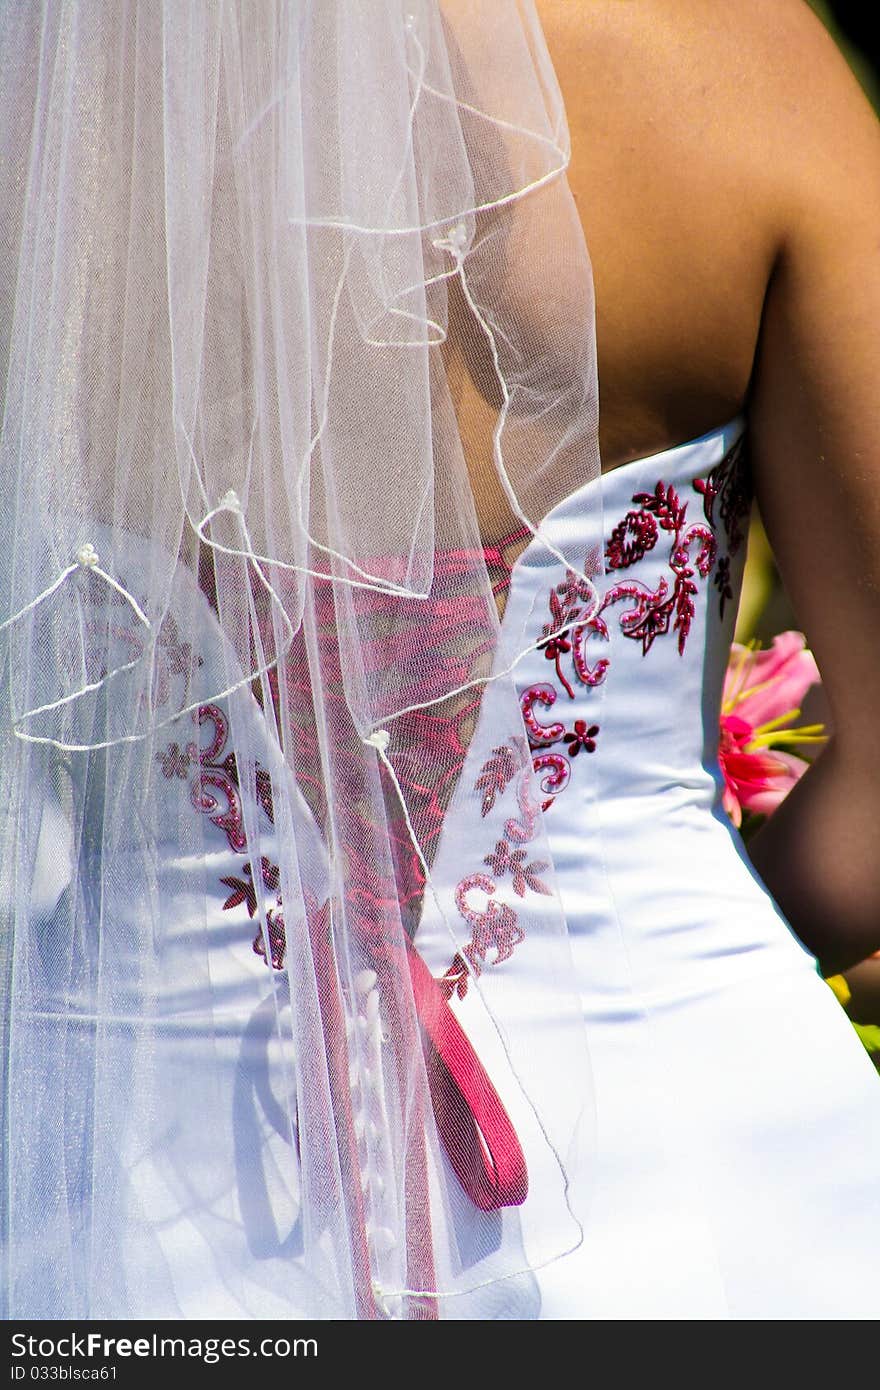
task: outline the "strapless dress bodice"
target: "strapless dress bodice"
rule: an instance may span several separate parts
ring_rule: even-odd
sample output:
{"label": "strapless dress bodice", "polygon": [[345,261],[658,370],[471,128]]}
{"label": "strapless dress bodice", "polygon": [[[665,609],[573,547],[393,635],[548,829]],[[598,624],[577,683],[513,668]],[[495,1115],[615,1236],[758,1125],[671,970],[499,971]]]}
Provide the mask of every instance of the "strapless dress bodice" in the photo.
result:
{"label": "strapless dress bodice", "polygon": [[[579,991],[587,1017],[661,1007],[758,972],[815,967],[759,881],[722,806],[723,781],[718,758],[720,707],[745,558],[751,491],[744,420],[738,418],[696,440],[620,467],[579,489],[550,511],[512,569],[503,625],[524,655],[515,662],[514,677],[541,796],[542,819],[574,954]],[[459,841],[454,856],[441,849],[435,877],[442,883],[468,883]],[[600,599],[596,612],[583,577],[595,555],[600,525],[604,574],[596,581]],[[492,726],[494,693],[488,686],[481,718]],[[462,783],[486,776],[486,767],[464,766]],[[432,959],[432,933],[425,923],[417,939]]]}
{"label": "strapless dress bodice", "polygon": [[[723,780],[718,759],[720,707],[745,558],[751,491],[744,421],[739,419],[694,441],[615,469],[601,479],[605,571],[598,611],[585,627],[572,629],[562,641],[539,644],[515,669],[533,759],[546,791],[543,815],[576,955],[582,994],[590,1010],[657,1006],[758,971],[785,968],[795,960],[814,968],[756,877],[722,805]],[[513,569],[510,620],[527,607],[535,639],[580,602],[558,562],[541,543],[533,540]],[[541,532],[567,559],[575,549],[592,483],[557,506],[544,521]]]}
{"label": "strapless dress bodice", "polygon": [[[874,1264],[871,1241],[880,1238],[880,1210],[873,1173],[880,1136],[880,1090],[875,1073],[831,992],[748,860],[743,841],[723,810],[719,744],[720,707],[744,566],[751,491],[744,421],[739,418],[701,438],[613,470],[555,506],[512,568],[503,626],[519,658],[513,672],[542,796],[540,826],[562,902],[594,1090],[596,1139],[573,1164],[589,1166],[592,1198],[579,1248],[538,1272],[541,1319],[867,1317],[873,1314],[859,1284]],[[498,965],[487,959],[483,976],[507,970],[534,1043],[558,1052],[560,1092],[572,1086],[575,1066],[555,1015],[566,985],[532,955],[527,934]],[[434,876],[457,884],[459,908],[476,879],[463,842],[441,844]],[[493,884],[508,880],[514,854],[527,866],[533,847],[500,842],[490,866]],[[427,914],[418,943],[439,977],[448,943]],[[605,561],[595,613],[579,576],[593,569],[598,547]],[[487,777],[487,766],[464,766],[462,785]],[[488,686],[480,718],[492,723],[494,693]],[[491,1055],[476,1018],[468,1026]],[[455,1003],[467,1019],[469,996]]]}

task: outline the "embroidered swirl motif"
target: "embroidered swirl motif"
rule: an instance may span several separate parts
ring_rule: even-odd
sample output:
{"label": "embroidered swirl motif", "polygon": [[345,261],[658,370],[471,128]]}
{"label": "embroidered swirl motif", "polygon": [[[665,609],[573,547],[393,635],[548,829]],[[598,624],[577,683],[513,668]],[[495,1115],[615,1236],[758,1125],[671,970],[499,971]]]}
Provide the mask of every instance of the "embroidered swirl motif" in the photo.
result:
{"label": "embroidered swirl motif", "polygon": [[[657,546],[661,529],[673,538],[668,565],[672,573],[672,586],[662,577],[655,591],[635,579],[621,581],[608,587],[599,609],[600,614],[623,600],[631,599],[633,604],[620,615],[619,623],[622,634],[640,642],[646,655],[656,638],[672,631],[678,633],[678,650],[683,654],[695,610],[693,600],[698,591],[693,576],[707,577],[716,558],[717,546],[713,532],[701,523],[686,526],[688,504],[681,502],[675,488],[658,480],[654,493],[636,493],[631,500],[641,506],[640,513],[629,513],[627,517],[652,522],[652,527],[640,530],[639,545],[626,548],[612,537],[606,548],[607,569],[614,570],[628,567]],[[692,562],[690,548],[699,543],[698,552]],[[627,519],[627,526],[635,524]]]}
{"label": "embroidered swirl motif", "polygon": [[[234,752],[223,755],[228,742],[229,726],[223,710],[214,703],[199,706],[194,717],[199,726],[208,725],[212,734],[206,748],[191,741],[182,751],[176,742],[155,755],[165,777],[186,779],[194,766],[190,789],[190,798],[195,809],[206,815],[213,824],[223,831],[231,850],[245,855],[249,850],[244,824],[238,770]],[[252,943],[253,950],[277,971],[284,968],[286,941],[280,887],[280,867],[262,855],[259,867],[259,883],[274,899],[274,905],[264,912],[269,950],[268,960],[262,927],[258,929]],[[258,917],[258,889],[252,863],[248,861],[241,867],[241,876],[223,876],[219,882],[230,891],[223,904],[223,910],[233,910],[243,903],[252,921]],[[257,801],[270,824],[275,822],[269,773],[257,765],[255,775]],[[223,802],[214,794],[218,790],[222,794]]]}
{"label": "embroidered swirl motif", "polygon": [[[693,480],[693,490],[702,496],[705,521],[688,519],[688,505],[674,486],[658,479],[653,491],[632,494],[633,506],[611,530],[605,549],[606,573],[630,571],[660,544],[664,536],[669,538],[668,571],[652,589],[631,573],[609,584],[595,613],[579,622],[590,593],[583,579],[571,570],[548,594],[550,620],[543,628],[544,641],[539,647],[554,664],[559,685],[572,700],[576,691],[562,664],[570,655],[575,683],[589,691],[604,682],[610,663],[607,657],[588,663],[585,644],[591,635],[608,641],[607,615],[616,607],[621,635],[640,643],[645,656],[657,639],[675,633],[679,653],[683,655],[695,613],[698,582],[713,573],[723,618],[726,601],[732,600],[731,560],[744,542],[752,494],[743,435],[706,477]],[[540,788],[550,794],[541,809],[546,810],[570,779],[569,760],[582,751],[595,752],[599,726],[585,718],[576,719],[571,730],[560,720],[543,724],[536,716],[535,707],[553,708],[559,692],[552,682],[528,686],[520,695],[525,728],[533,753],[535,770],[545,775]],[[720,521],[727,535],[727,554],[719,554],[716,522]],[[550,756],[545,750],[560,743],[564,747]]]}
{"label": "embroidered swirl motif", "polygon": [[[570,657],[574,680],[587,693],[604,682],[610,663],[608,657],[588,662],[585,645],[590,635],[609,641],[607,615],[616,608],[621,635],[639,643],[645,656],[660,637],[676,634],[679,654],[683,656],[695,613],[698,584],[713,572],[723,618],[725,603],[733,598],[729,561],[743,543],[751,497],[742,436],[705,479],[696,479],[691,486],[702,496],[705,521],[688,519],[688,506],[674,486],[658,479],[653,491],[633,494],[632,507],[611,530],[604,550],[607,573],[630,571],[668,537],[668,572],[653,589],[631,574],[609,585],[595,613],[588,613],[593,590],[584,577],[569,570],[548,594],[549,620],[544,625],[538,648],[552,664],[560,687],[572,701],[577,695],[563,664]],[[509,875],[513,892],[522,898],[529,891],[548,893],[539,875],[547,866],[542,861],[527,862],[526,844],[536,835],[537,809],[528,805],[527,776],[518,785],[521,819],[509,818],[493,852],[484,859],[493,877],[479,870],[460,879],[454,894],[458,910],[471,929],[470,941],[454,957],[440,982],[448,997],[465,997],[469,978],[509,958],[524,936],[514,907],[497,900],[498,880]],[[540,788],[545,797],[539,809],[546,812],[570,781],[573,761],[579,754],[596,752],[599,724],[578,716],[570,728],[559,718],[543,723],[536,710],[557,712],[559,689],[551,680],[528,685],[519,695],[523,722]],[[482,816],[487,816],[513,780],[518,765],[515,750],[502,744],[481,767],[474,789],[482,793]],[[719,556],[716,510],[727,536],[727,554]],[[470,894],[482,891],[489,901],[478,910]]]}
{"label": "embroidered swirl motif", "polygon": [[524,690],[520,698],[521,707],[530,743],[540,745],[556,742],[565,735],[565,724],[558,722],[542,726],[533,713],[533,706],[537,703],[549,709],[555,702],[558,696],[553,685],[533,685]]}
{"label": "embroidered swirl motif", "polygon": [[[478,978],[487,964],[496,965],[509,958],[525,934],[514,908],[493,896],[499,891],[497,880],[509,877],[513,893],[522,899],[528,891],[548,895],[551,891],[539,876],[550,866],[546,861],[528,859],[527,845],[536,835],[540,820],[540,808],[530,800],[530,770],[522,768],[517,784],[518,817],[510,816],[505,823],[503,836],[483,861],[492,872],[492,876],[480,871],[466,875],[456,886],[455,899],[459,912],[471,929],[470,939],[461,952],[457,952],[439,982],[447,998],[466,996],[469,978]],[[504,793],[519,766],[516,749],[501,744],[483,766],[474,786],[483,792],[482,813],[484,817],[493,809],[498,796]],[[474,890],[482,891],[488,900],[482,910],[476,907],[469,896]],[[489,961],[489,951],[495,952]]]}

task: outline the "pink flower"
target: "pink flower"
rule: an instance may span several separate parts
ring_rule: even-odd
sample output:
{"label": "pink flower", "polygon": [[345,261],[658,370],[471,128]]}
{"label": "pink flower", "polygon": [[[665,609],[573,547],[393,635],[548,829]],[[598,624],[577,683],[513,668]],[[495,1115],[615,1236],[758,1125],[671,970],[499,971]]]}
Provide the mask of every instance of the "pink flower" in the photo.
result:
{"label": "pink flower", "polygon": [[822,725],[791,727],[800,714],[800,703],[809,687],[820,680],[818,669],[801,633],[789,631],[775,637],[771,648],[761,651],[755,643],[745,646],[733,643],[723,690],[720,729],[719,760],[725,783],[723,805],[737,827],[741,825],[743,810],[766,815],[772,813],[809,765],[803,758],[780,750],[778,745],[820,743],[825,739]]}

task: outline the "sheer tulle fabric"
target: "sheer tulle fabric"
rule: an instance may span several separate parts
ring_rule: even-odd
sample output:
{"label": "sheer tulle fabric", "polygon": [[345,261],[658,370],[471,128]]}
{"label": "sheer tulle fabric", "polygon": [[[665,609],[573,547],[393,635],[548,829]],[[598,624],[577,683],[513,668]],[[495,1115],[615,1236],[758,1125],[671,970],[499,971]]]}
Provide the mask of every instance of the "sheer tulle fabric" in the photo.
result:
{"label": "sheer tulle fabric", "polygon": [[[315,1316],[336,1318],[532,1316],[530,1272],[579,1243],[592,1101],[577,1002],[570,993],[565,924],[539,814],[541,794],[510,673],[527,640],[498,617],[509,562],[552,505],[598,473],[593,301],[588,257],[564,175],[568,151],[563,106],[530,4],[447,4],[24,0],[0,12],[0,325],[4,550],[0,566],[0,855],[4,1316],[11,1317]],[[553,989],[559,1021],[552,1048],[527,1022],[533,989]],[[528,846],[530,882],[500,869],[499,843]],[[581,625],[591,612],[594,573],[579,571]],[[572,1064],[560,1088],[559,1047]]]}

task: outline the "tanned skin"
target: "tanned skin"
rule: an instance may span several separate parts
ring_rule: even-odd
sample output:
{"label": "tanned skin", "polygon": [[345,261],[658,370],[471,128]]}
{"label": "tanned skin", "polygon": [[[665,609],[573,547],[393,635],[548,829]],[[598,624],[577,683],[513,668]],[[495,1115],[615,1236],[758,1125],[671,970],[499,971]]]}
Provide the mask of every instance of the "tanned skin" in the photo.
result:
{"label": "tanned skin", "polygon": [[818,661],[832,713],[834,734],[815,763],[749,845],[753,864],[792,925],[828,973],[848,968],[880,948],[880,410],[880,125],[835,46],[803,0],[539,0],[537,6],[566,103],[572,142],[570,180],[592,257],[596,291],[602,464],[606,470],[697,436],[746,411],[758,504],[787,592]]}

